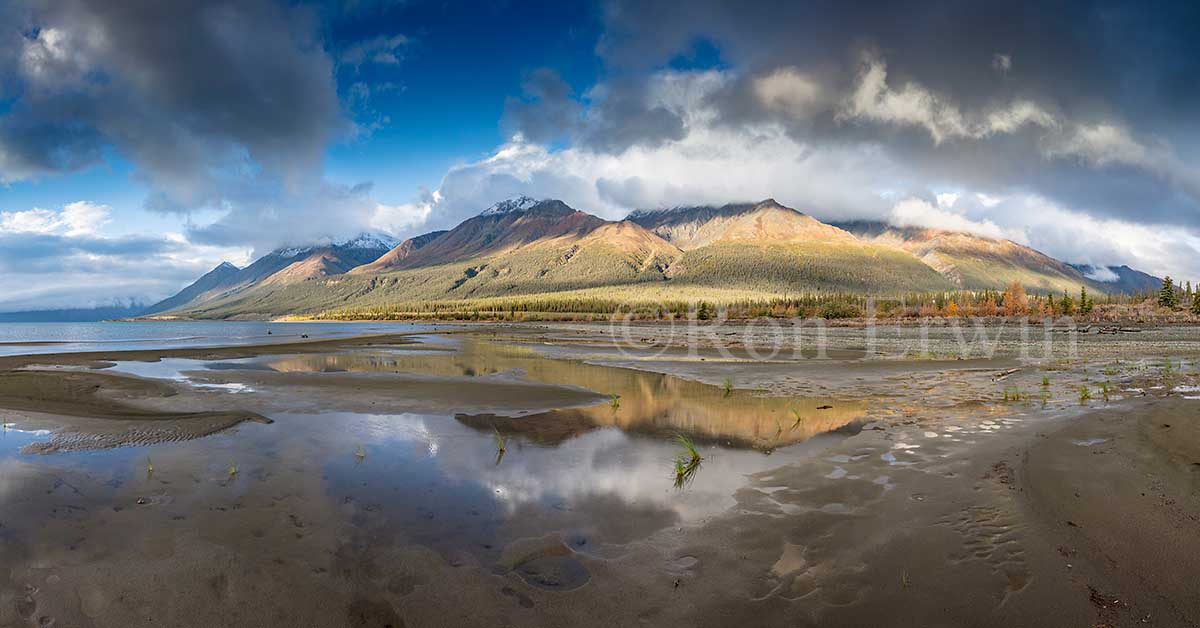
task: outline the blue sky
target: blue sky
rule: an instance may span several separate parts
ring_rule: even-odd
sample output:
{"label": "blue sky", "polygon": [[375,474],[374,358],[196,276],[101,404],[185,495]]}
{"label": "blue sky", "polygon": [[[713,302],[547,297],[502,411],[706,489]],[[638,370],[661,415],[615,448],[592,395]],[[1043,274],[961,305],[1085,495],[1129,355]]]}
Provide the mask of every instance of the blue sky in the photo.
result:
{"label": "blue sky", "polygon": [[[407,41],[395,50],[396,62],[379,63],[366,59],[358,65],[346,64],[336,70],[337,93],[363,125],[380,124],[378,128],[328,144],[324,174],[330,179],[350,186],[369,180],[380,197],[400,201],[416,196],[419,189],[436,189],[442,176],[454,164],[477,160],[505,140],[501,126],[506,94],[519,94],[523,77],[536,68],[551,67],[574,84],[587,85],[595,81],[599,64],[594,51],[600,28],[600,8],[587,2],[499,2],[452,6],[444,3],[418,2],[410,3],[366,3],[353,11],[334,6],[318,6],[326,45],[335,56],[365,41],[402,35]],[[101,162],[85,170],[9,181],[0,192],[4,210],[60,206],[86,198],[114,208],[110,228],[119,234],[149,229],[180,229],[180,218],[141,210],[153,188],[134,176],[135,166],[116,151],[109,150]],[[376,91],[366,103],[351,102],[355,84],[366,84]]]}
{"label": "blue sky", "polygon": [[373,86],[390,84],[366,106],[392,120],[365,138],[331,146],[327,173],[344,182],[373,181],[380,195],[395,200],[407,199],[421,186],[434,190],[451,165],[479,159],[504,140],[501,124],[507,95],[519,93],[523,77],[537,68],[552,67],[574,85],[589,85],[595,81],[600,64],[593,51],[600,33],[600,11],[596,5],[584,2],[502,2],[471,4],[418,2],[394,4],[381,10],[340,16],[330,29],[332,45],[343,50],[365,40],[402,34],[410,41],[399,51],[399,64],[365,63],[357,69],[344,66],[338,73],[338,91],[345,96],[357,82]]}
{"label": "blue sky", "polygon": [[0,0],[0,311],[161,299],[226,258],[240,264],[267,250],[372,230],[403,237],[450,226],[502,199],[519,194],[560,198],[577,208],[616,220],[632,209],[774,198],[825,220],[868,219],[967,231],[1026,243],[1067,261],[1136,267],[1155,273],[1200,278],[1200,48],[1200,7],[1186,2],[946,3],[912,0],[872,3],[606,0],[593,2],[515,2],[188,0],[166,3]]}

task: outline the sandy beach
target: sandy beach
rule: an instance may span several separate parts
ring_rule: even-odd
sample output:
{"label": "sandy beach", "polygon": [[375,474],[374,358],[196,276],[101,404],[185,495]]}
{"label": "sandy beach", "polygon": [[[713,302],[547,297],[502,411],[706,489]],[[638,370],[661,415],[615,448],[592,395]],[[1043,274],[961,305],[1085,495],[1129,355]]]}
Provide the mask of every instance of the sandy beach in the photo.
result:
{"label": "sandy beach", "polygon": [[[1149,330],[1116,338],[1080,337],[1074,358],[1024,359],[1018,343],[1002,344],[992,357],[951,358],[953,339],[937,339],[923,356],[870,345],[854,330],[837,330],[826,360],[792,352],[755,361],[753,334],[718,340],[669,338],[662,327],[638,329],[637,350],[617,347],[601,325],[457,325],[433,333],[380,335],[251,346],[0,357],[0,401],[5,429],[0,466],[0,626],[560,626],[620,625],[773,626],[1183,626],[1200,624],[1196,475],[1200,469],[1195,330]],[[694,441],[703,461],[682,487],[671,482],[680,433]]]}

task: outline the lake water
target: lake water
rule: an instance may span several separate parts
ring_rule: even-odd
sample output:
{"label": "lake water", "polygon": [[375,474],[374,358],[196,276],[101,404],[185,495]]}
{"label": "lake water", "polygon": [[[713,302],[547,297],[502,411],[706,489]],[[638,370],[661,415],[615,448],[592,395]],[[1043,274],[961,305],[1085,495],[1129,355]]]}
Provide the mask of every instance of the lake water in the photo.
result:
{"label": "lake water", "polygon": [[394,333],[432,328],[427,325],[391,323],[362,323],[256,322],[195,321],[191,322],[101,322],[79,323],[0,323],[0,356],[54,353],[247,345],[296,341],[306,335],[313,339],[344,337],[383,333]]}
{"label": "lake water", "polygon": [[[577,615],[640,604],[616,625],[712,624],[680,615],[717,604],[732,608],[725,624],[811,625],[804,602],[866,616],[869,602],[891,614],[940,581],[982,588],[981,599],[1017,604],[1024,588],[1049,581],[1064,568],[1055,552],[1031,569],[1017,540],[1030,528],[1014,515],[1009,470],[1013,443],[1031,442],[1066,414],[1087,410],[1075,397],[1080,386],[1158,371],[1132,362],[1027,368],[998,383],[992,378],[1010,362],[865,361],[853,350],[832,360],[762,363],[705,356],[622,357],[551,327],[429,327],[403,324],[105,323],[0,326],[7,352],[236,344],[403,331],[418,333],[360,343],[213,352],[156,360],[106,351],[106,361],[39,358],[29,371],[7,371],[12,407],[0,413],[0,625],[158,625],[319,626],[584,625]],[[28,400],[61,392],[128,403],[104,415],[48,413]],[[1151,394],[1191,395],[1197,383],[1190,363],[1172,367],[1170,387],[1135,383]],[[1068,450],[1108,455],[1116,439],[1089,429],[1064,441]],[[741,382],[805,380],[803,387],[759,391],[711,385],[727,376]],[[1052,394],[1051,403],[999,401],[1011,389]],[[935,623],[956,591],[936,589],[926,617]],[[227,427],[207,413],[251,418]],[[858,618],[819,625],[888,625]],[[1115,345],[1118,340],[1092,337],[1083,347]],[[1150,343],[1159,338],[1146,332],[1123,342]],[[1039,524],[1063,529],[1058,515]]]}
{"label": "lake water", "polygon": [[[171,381],[180,393],[144,403],[181,411],[229,409],[256,412],[273,423],[248,423],[197,438],[172,421],[75,421],[83,433],[61,449],[38,448],[36,444],[63,438],[52,418],[11,416],[0,431],[0,511],[11,512],[0,547],[22,556],[42,547],[67,547],[81,537],[106,551],[85,563],[127,573],[110,558],[146,560],[140,549],[111,551],[102,531],[119,528],[149,547],[163,541],[186,553],[184,539],[197,534],[237,551],[240,560],[265,560],[285,578],[317,583],[346,559],[358,570],[380,551],[382,538],[404,551],[429,552],[452,565],[478,565],[491,574],[514,573],[532,587],[559,591],[580,588],[593,577],[584,562],[625,556],[629,545],[666,530],[699,523],[736,505],[734,496],[757,476],[785,464],[811,459],[856,431],[867,406],[861,401],[761,396],[754,391],[729,390],[667,375],[546,357],[531,346],[463,335],[415,335],[415,343],[380,344],[339,350],[218,360],[173,358],[150,362],[118,360],[103,373]],[[29,342],[53,338],[67,348],[261,343],[269,326],[263,323],[111,323],[87,325],[4,326],[5,338]],[[411,324],[270,324],[273,340],[421,329]],[[685,437],[702,455],[682,478],[675,470]],[[95,429],[113,449],[92,447],[89,429]],[[205,551],[180,563],[212,561]],[[391,563],[379,572],[397,578]],[[87,575],[71,583],[88,588]],[[331,555],[336,565],[317,564]]]}

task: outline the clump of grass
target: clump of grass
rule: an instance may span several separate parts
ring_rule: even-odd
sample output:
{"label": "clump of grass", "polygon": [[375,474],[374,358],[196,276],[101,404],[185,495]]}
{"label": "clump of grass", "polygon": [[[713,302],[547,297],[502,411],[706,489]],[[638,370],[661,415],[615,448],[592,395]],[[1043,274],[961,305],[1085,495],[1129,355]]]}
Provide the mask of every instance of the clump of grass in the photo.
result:
{"label": "clump of grass", "polygon": [[229,479],[233,479],[238,473],[238,468],[235,462],[231,462],[229,466],[228,473]]}
{"label": "clump of grass", "polygon": [[1110,402],[1110,395],[1111,391],[1109,382],[1107,380],[1101,384],[1101,390],[1103,399],[1106,404]]}
{"label": "clump of grass", "polygon": [[903,589],[908,589],[911,585],[911,580],[907,571],[906,570],[901,572],[900,577],[900,584]]}
{"label": "clump of grass", "polygon": [[792,413],[795,419],[795,420],[790,429],[793,430],[800,426],[804,420],[803,416],[798,409],[792,409]]}
{"label": "clump of grass", "polygon": [[1041,404],[1042,408],[1046,408],[1051,397],[1051,396],[1048,390],[1043,390],[1040,397],[1041,399]]}
{"label": "clump of grass", "polygon": [[154,472],[154,467],[150,457],[147,457],[147,478],[152,477]]}
{"label": "clump of grass", "polygon": [[1042,382],[1041,384],[1043,388],[1048,388],[1050,385],[1050,381],[1048,376],[1043,376]]}
{"label": "clump of grass", "polygon": [[732,394],[734,386],[732,378],[726,377],[724,380],[722,388],[723,388],[724,396],[728,397]]}
{"label": "clump of grass", "polygon": [[1091,392],[1088,386],[1085,385],[1080,387],[1080,393],[1079,398],[1081,404],[1085,403],[1091,400],[1092,398]]}
{"label": "clump of grass", "polygon": [[618,410],[620,406],[620,396],[616,394],[610,394],[610,407],[614,412]]}
{"label": "clump of grass", "polygon": [[493,425],[494,436],[496,449],[496,459],[495,464],[499,465],[506,452],[506,438],[501,434],[497,428]]}
{"label": "clump of grass", "polygon": [[676,438],[677,443],[684,449],[684,455],[689,462],[699,462],[703,460],[703,458],[699,453],[692,439],[688,436],[684,434],[678,434]]}
{"label": "clump of grass", "polygon": [[1027,399],[1027,396],[1017,387],[1014,386],[1010,387],[1006,387],[1003,394],[1005,402],[1019,402]]}
{"label": "clump of grass", "polygon": [[692,439],[684,434],[678,434],[676,438],[677,443],[683,448],[682,452],[673,459],[673,464],[675,479],[675,487],[681,489],[693,480],[695,475],[704,459],[700,454]]}
{"label": "clump of grass", "polygon": [[363,446],[359,444],[356,449],[355,455],[358,461],[364,460],[367,454]]}

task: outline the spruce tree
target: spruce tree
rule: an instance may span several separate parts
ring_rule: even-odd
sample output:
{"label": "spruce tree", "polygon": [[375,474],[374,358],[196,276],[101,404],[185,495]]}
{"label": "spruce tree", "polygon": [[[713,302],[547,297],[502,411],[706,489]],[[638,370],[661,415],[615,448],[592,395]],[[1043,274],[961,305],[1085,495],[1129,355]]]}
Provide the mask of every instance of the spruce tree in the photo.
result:
{"label": "spruce tree", "polygon": [[1081,286],[1079,309],[1080,313],[1085,315],[1091,313],[1094,308],[1094,303],[1087,293],[1086,286]]}
{"label": "spruce tree", "polygon": [[1200,316],[1200,294],[1194,294],[1192,300],[1191,309],[1191,313],[1196,316]]}
{"label": "spruce tree", "polygon": [[1171,277],[1167,276],[1163,280],[1162,287],[1159,293],[1159,306],[1175,309],[1179,304],[1179,299],[1175,289],[1174,283]]}
{"label": "spruce tree", "polygon": [[1069,316],[1075,313],[1075,304],[1072,298],[1064,291],[1063,295],[1060,302],[1060,312],[1062,315]]}

